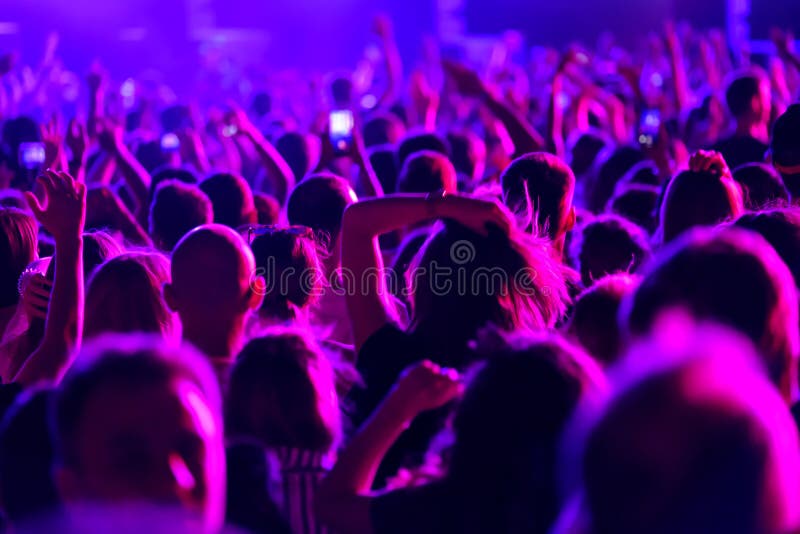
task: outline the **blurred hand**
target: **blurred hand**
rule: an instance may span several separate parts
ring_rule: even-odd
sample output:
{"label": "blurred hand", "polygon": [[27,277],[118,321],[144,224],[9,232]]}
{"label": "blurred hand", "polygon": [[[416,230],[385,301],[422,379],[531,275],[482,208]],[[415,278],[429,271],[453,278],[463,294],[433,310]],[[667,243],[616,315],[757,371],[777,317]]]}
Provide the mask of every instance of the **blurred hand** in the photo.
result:
{"label": "blurred hand", "polygon": [[784,31],[779,28],[772,28],[770,32],[770,37],[776,48],[778,55],[783,58],[793,54],[794,44],[794,37],[792,33],[788,31]]}
{"label": "blurred hand", "polygon": [[373,25],[373,30],[376,35],[384,40],[393,38],[393,25],[389,16],[385,13],[381,13],[374,18]]}
{"label": "blurred hand", "polygon": [[691,171],[700,172],[706,171],[715,173],[724,178],[733,179],[731,170],[721,153],[715,151],[699,150],[692,154],[689,160],[689,167]]}
{"label": "blurred hand", "polygon": [[4,75],[11,71],[15,65],[18,59],[18,56],[15,52],[11,52],[0,56],[0,76]]}
{"label": "blurred hand", "polygon": [[55,169],[61,169],[63,150],[63,137],[60,131],[60,119],[55,113],[48,122],[40,126],[40,133],[45,150],[45,159],[43,167],[46,169],[54,168]]}
{"label": "blurred hand", "polygon": [[481,79],[478,74],[467,67],[458,63],[448,60],[443,60],[442,65],[445,72],[454,82],[459,93],[468,96],[473,96],[477,97],[482,96],[488,92],[485,84]]}
{"label": "blurred hand", "polygon": [[99,63],[93,64],[87,77],[87,83],[91,92],[96,93],[105,87],[107,81],[107,77],[105,72],[102,68]]}
{"label": "blurred hand", "polygon": [[68,125],[65,140],[66,145],[71,151],[75,160],[82,160],[84,157],[88,148],[89,140],[87,129],[85,124],[76,118],[73,118]]}
{"label": "blurred hand", "polygon": [[245,111],[237,105],[229,102],[228,104],[230,109],[226,115],[226,121],[230,126],[234,126],[238,135],[250,136],[256,134],[257,130]]}
{"label": "blurred hand", "polygon": [[114,155],[118,154],[123,147],[123,128],[109,118],[105,117],[98,120],[97,129],[98,140],[102,149],[108,153]]}
{"label": "blurred hand", "polygon": [[462,391],[462,386],[457,372],[452,369],[444,369],[432,362],[425,360],[410,367],[403,372],[390,394],[390,398],[406,411],[407,415],[411,418],[422,412],[438,408],[459,396]]}
{"label": "blurred hand", "polygon": [[60,242],[79,239],[84,229],[86,213],[86,189],[84,184],[77,182],[68,173],[60,172],[46,171],[37,178],[42,187],[43,199],[39,198],[31,192],[25,192],[26,199],[32,211],[44,229],[48,231],[54,238],[57,244]]}
{"label": "blurred hand", "polygon": [[46,319],[46,316],[52,289],[52,282],[43,275],[38,272],[27,277],[21,285],[21,299],[22,309],[29,319]]}

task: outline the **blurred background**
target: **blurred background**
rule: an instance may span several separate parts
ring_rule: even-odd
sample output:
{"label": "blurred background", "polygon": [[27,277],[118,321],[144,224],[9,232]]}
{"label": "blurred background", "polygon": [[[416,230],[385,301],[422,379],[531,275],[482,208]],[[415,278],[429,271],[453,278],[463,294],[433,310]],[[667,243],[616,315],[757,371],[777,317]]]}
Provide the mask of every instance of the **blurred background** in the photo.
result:
{"label": "blurred background", "polygon": [[406,64],[407,69],[424,54],[426,39],[436,39],[446,54],[472,57],[490,54],[491,44],[502,31],[517,29],[521,55],[535,53],[536,46],[559,46],[574,41],[594,44],[607,31],[625,45],[636,46],[649,32],[661,30],[666,20],[686,21],[699,28],[725,28],[731,45],[748,44],[755,54],[768,45],[769,23],[779,18],[800,31],[800,0],[489,0],[105,0],[1,0],[0,5],[0,51],[18,50],[24,63],[35,64],[54,43],[47,36],[58,32],[58,54],[73,71],[84,72],[98,59],[114,77],[139,76],[149,70],[179,92],[210,72],[233,84],[243,72],[272,71],[289,68],[327,72],[341,68],[351,69],[359,60],[378,52],[371,47],[370,23],[374,14],[383,10],[392,17],[401,54],[412,61]]}

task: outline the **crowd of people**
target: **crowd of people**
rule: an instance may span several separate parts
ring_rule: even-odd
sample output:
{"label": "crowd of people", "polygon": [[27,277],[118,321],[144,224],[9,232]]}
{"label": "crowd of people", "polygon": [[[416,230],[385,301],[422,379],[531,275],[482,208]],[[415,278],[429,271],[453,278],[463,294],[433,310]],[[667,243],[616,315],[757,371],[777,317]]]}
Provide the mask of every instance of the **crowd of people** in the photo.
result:
{"label": "crowd of people", "polygon": [[670,24],[632,51],[605,35],[597,44],[525,53],[513,31],[497,41],[486,63],[446,60],[430,42],[418,65],[403,64],[387,17],[377,17],[374,31],[381,61],[363,62],[352,72],[321,77],[282,73],[250,80],[251,93],[214,103],[207,85],[183,102],[148,75],[114,82],[98,64],[76,90],[52,40],[40,66],[20,65],[12,53],[0,59],[0,378],[0,506],[5,532],[240,532],[309,534],[326,532],[697,533],[784,534],[800,529],[799,361],[800,311],[800,62],[790,34],[777,30],[769,57],[729,49],[723,33]]}

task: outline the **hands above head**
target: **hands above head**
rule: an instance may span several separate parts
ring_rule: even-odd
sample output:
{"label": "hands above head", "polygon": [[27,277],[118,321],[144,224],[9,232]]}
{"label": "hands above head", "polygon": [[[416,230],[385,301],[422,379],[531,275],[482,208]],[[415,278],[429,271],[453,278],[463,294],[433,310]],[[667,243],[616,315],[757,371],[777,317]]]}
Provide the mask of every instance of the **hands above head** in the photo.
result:
{"label": "hands above head", "polygon": [[76,181],[68,174],[63,172],[46,171],[37,178],[43,188],[43,199],[39,198],[31,192],[24,192],[30,207],[40,224],[55,238],[57,248],[60,243],[66,244],[79,240],[84,229],[86,213],[86,188],[84,184]]}
{"label": "hands above head", "polygon": [[12,52],[0,56],[0,77],[6,74],[12,70],[17,62],[18,58],[18,54],[16,52]]}
{"label": "hands above head", "polygon": [[476,72],[461,64],[448,60],[443,60],[442,65],[445,72],[455,84],[458,92],[466,96],[483,97],[488,91],[487,86]]}
{"label": "hands above head", "polygon": [[87,76],[87,83],[90,90],[93,94],[97,93],[104,89],[107,83],[107,74],[98,63],[93,64],[89,73]]}
{"label": "hands above head", "polygon": [[97,131],[98,141],[102,149],[109,154],[115,156],[119,154],[124,147],[123,138],[123,128],[108,117],[103,117],[98,120],[97,127]]}
{"label": "hands above head", "polygon": [[705,171],[717,173],[721,178],[733,179],[732,173],[727,163],[721,153],[715,151],[699,150],[692,154],[689,160],[689,167],[691,171],[700,172]]}
{"label": "hands above head", "polygon": [[40,126],[40,133],[45,149],[45,153],[44,168],[59,170],[66,170],[65,163],[65,155],[63,149],[63,137],[61,133],[60,122],[58,115],[54,114],[48,122]]}
{"label": "hands above head", "polygon": [[89,142],[88,132],[85,123],[74,117],[68,125],[65,140],[65,144],[72,152],[74,160],[82,161],[86,155]]}
{"label": "hands above head", "polygon": [[396,383],[387,400],[403,412],[408,420],[412,419],[420,413],[443,406],[460,395],[464,389],[457,371],[453,369],[445,369],[430,361],[425,360],[410,367],[403,372]]}
{"label": "hands above head", "polygon": [[394,38],[393,24],[389,16],[385,12],[380,14],[376,15],[373,21],[373,30],[375,34],[382,39],[389,40]]}

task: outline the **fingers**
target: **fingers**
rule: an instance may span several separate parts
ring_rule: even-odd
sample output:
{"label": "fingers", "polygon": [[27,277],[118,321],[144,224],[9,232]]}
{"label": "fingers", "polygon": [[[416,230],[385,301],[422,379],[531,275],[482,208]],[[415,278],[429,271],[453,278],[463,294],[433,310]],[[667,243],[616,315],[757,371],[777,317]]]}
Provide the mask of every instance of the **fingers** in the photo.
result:
{"label": "fingers", "polygon": [[29,192],[24,192],[24,195],[29,207],[34,214],[37,219],[40,219],[44,211],[44,207],[42,205],[39,200],[32,192],[28,191]]}

